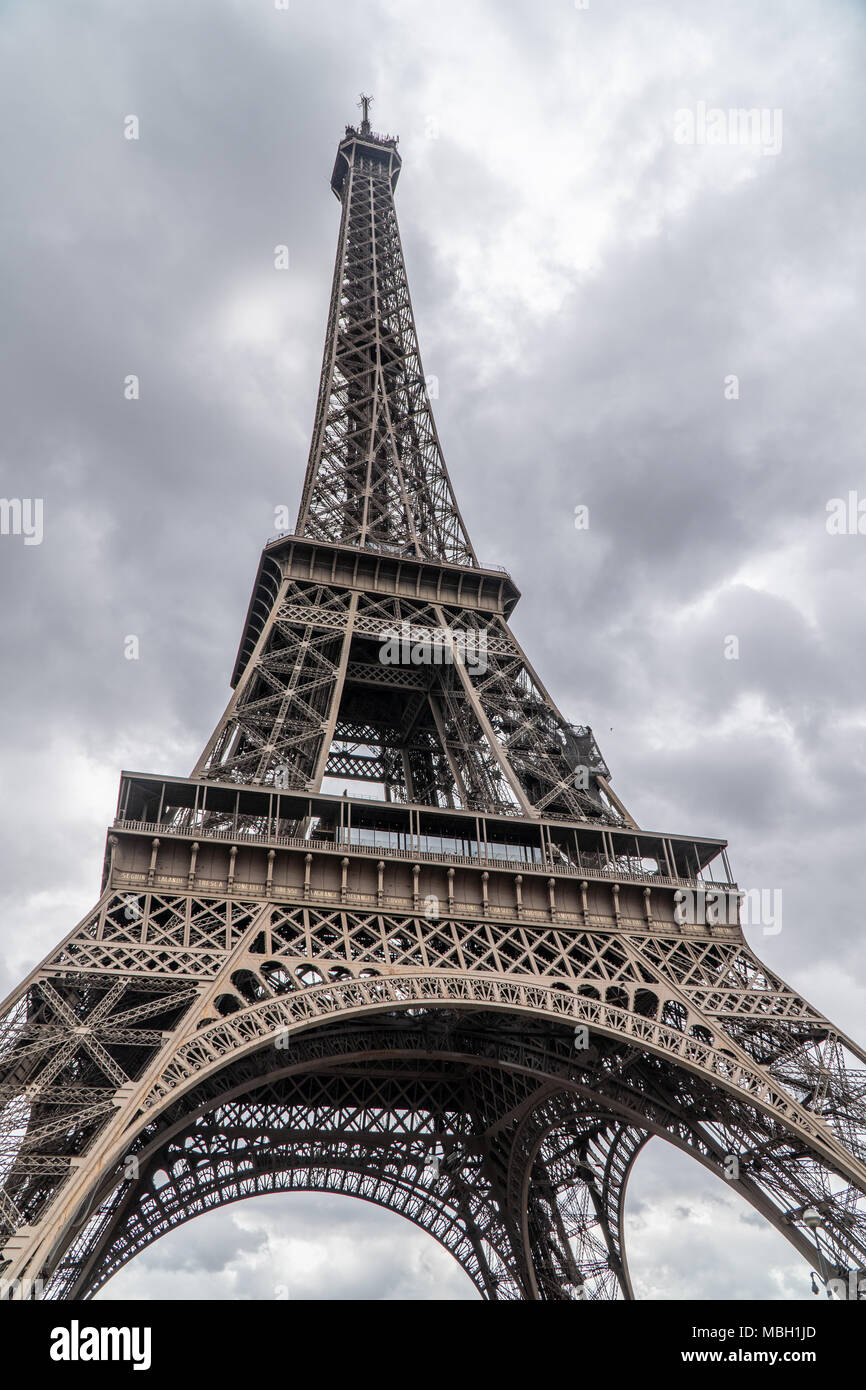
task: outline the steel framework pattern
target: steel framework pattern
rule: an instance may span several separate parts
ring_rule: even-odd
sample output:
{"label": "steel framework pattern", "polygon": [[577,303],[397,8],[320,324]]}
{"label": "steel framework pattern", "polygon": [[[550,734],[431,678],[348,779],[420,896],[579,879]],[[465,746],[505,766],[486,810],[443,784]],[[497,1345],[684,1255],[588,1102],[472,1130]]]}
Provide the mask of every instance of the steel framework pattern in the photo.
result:
{"label": "steel framework pattern", "polygon": [[[198,1214],[251,1195],[281,1191],[344,1192],[401,1213],[448,1248],[486,1299],[632,1299],[624,1236],[624,1194],[635,1159],[650,1137],[666,1139],[727,1181],[807,1259],[843,1279],[866,1266],[866,1054],[756,958],[745,940],[724,841],[641,830],[616,794],[591,729],[566,722],[510,631],[509,618],[520,595],[506,572],[480,566],[453,497],[422,372],[393,199],[400,163],[396,140],[372,133],[366,116],[340,143],[332,180],[342,217],[314,432],[296,532],[266,544],[245,623],[226,710],[190,778],[123,772],[98,903],[0,1008],[0,1285],[6,1297],[88,1298],[148,1244]],[[329,777],[354,784],[340,796],[326,790]],[[821,1237],[803,1219],[812,1207],[820,1214]]]}

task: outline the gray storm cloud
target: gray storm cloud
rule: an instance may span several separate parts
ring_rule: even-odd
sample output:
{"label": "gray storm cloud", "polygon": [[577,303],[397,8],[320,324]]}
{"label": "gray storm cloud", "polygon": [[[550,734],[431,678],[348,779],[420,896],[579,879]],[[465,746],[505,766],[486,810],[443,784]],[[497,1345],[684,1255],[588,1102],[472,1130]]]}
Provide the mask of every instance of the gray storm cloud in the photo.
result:
{"label": "gray storm cloud", "polygon": [[[456,491],[479,557],[508,567],[524,593],[513,626],[561,709],[595,729],[619,794],[644,826],[727,836],[741,883],[783,891],[785,930],[753,947],[842,1026],[862,1035],[866,1018],[866,948],[856,912],[864,884],[865,536],[827,534],[826,502],[866,486],[863,460],[865,15],[856,5],[678,3],[532,6],[481,0],[248,7],[226,0],[119,7],[104,0],[81,11],[52,2],[4,7],[0,123],[5,144],[2,231],[5,269],[0,458],[3,496],[43,500],[43,543],[0,534],[3,691],[0,993],[13,986],[93,902],[120,767],[187,774],[220,713],[258,555],[281,504],[295,511],[309,442],[339,213],[327,184],[336,143],[361,88],[375,91],[374,126],[400,135],[404,165],[397,201],[425,368],[439,380],[434,410]],[[173,1296],[300,1296],[469,1297],[473,1290],[437,1247],[395,1219],[335,1198],[264,1198],[190,1224],[143,1256],[106,1291],[111,1297],[170,1288]],[[780,1238],[753,1223],[712,1180],[655,1142],[641,1159],[630,1201],[634,1276],[649,1297],[702,1296],[806,1297],[808,1278]],[[776,156],[742,145],[688,145],[674,139],[675,112],[699,103],[782,110],[785,136]],[[289,247],[290,269],[274,270],[275,245]],[[139,117],[139,140],[123,139],[127,115]],[[589,529],[574,528],[575,506],[589,507]],[[139,399],[124,398],[127,375],[139,377]],[[139,660],[123,657],[128,636],[139,638]]]}

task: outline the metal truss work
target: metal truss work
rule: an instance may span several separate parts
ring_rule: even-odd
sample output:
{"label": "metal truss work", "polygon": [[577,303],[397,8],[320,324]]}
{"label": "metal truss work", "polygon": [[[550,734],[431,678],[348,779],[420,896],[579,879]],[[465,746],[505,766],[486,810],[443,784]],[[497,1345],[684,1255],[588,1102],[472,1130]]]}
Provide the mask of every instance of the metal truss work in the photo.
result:
{"label": "metal truss work", "polygon": [[[112,894],[45,966],[7,1027],[4,1076],[29,1107],[8,1136],[4,1212],[18,1214],[11,1249],[60,1203],[67,1240],[33,1252],[52,1292],[89,1292],[137,1250],[187,1216],[252,1192],[309,1189],[353,1192],[403,1212],[451,1248],[481,1291],[495,1297],[610,1297],[631,1294],[622,1245],[622,1203],[630,1162],[648,1134],[658,1134],[687,1149],[721,1176],[728,1154],[740,1161],[739,1190],[805,1252],[812,1250],[798,1220],[809,1206],[819,1207],[839,1271],[866,1264],[866,1224],[862,1213],[865,1075],[844,1066],[843,1041],[804,1001],[767,973],[742,944],[633,932],[622,934],[474,920],[326,909],[314,902],[214,903],[153,893],[140,921],[127,894]],[[251,1172],[222,1155],[213,1173],[199,1165],[195,1202],[154,1195],[154,1173],[179,1173],[164,1147],[185,1124],[225,1125],[228,1101],[275,1084],[288,1058],[307,1101],[279,1092],[290,1117],[270,1126],[272,1163]],[[424,1176],[436,1152],[461,1180],[444,1212]],[[462,1085],[461,1118],[432,1081],[445,1060],[452,1068],[441,1086]],[[349,1145],[351,1106],[372,1128],[361,1148]],[[146,951],[147,977],[130,975],[132,948]],[[117,1201],[135,1223],[137,1235],[118,1231]],[[575,1055],[573,1028],[584,1023],[592,1042]],[[89,1186],[74,1160],[82,1151],[94,1156]],[[250,1135],[233,1151],[241,1166],[249,1161]],[[123,1180],[131,1158],[144,1186]],[[480,1141],[459,1150],[458,1135]],[[345,1033],[352,1019],[367,1035]]]}
{"label": "metal truss work", "polygon": [[[285,578],[236,692],[193,774],[291,789],[317,789],[325,775],[381,783],[390,799],[422,804],[585,819],[614,824],[634,824],[608,785],[609,774],[590,730],[569,725],[552,702],[501,615],[443,606],[376,593]],[[452,643],[459,637],[478,660],[454,659]]]}
{"label": "metal truss work", "polygon": [[343,211],[314,435],[296,532],[265,546],[240,643],[228,706],[190,778],[124,772],[97,905],[0,1007],[0,1286],[17,1298],[42,1280],[49,1298],[88,1298],[142,1249],[196,1215],[254,1194],[317,1191],[355,1196],[405,1215],[449,1250],[485,1299],[596,1300],[634,1297],[625,1246],[625,1194],[635,1160],[650,1137],[672,1143],[726,1182],[812,1262],[818,1257],[810,1209],[818,1210],[824,1264],[842,1279],[866,1266],[866,1053],[758,960],[744,938],[724,841],[641,830],[616,794],[591,729],[563,718],[508,625],[519,594],[507,573],[479,565],[450,489],[421,366],[392,195],[401,163],[394,140],[372,134],[366,119],[340,142],[332,183]]}
{"label": "metal truss work", "polygon": [[376,138],[365,126],[348,129],[339,149],[331,184],[343,210],[314,433],[297,526],[298,533],[322,539],[444,559],[466,566],[477,563],[453,494],[434,423],[421,363],[393,197],[401,163],[395,140]]}
{"label": "metal truss work", "polygon": [[[137,1149],[137,1178],[116,1193],[97,1218],[99,1237],[85,1239],[86,1259],[70,1257],[57,1272],[54,1283],[74,1297],[89,1294],[156,1238],[197,1214],[251,1194],[323,1190],[355,1195],[397,1211],[425,1229],[450,1250],[483,1295],[495,1299],[524,1297],[555,1249],[564,1284],[545,1281],[552,1297],[607,1298],[629,1290],[619,1238],[625,1175],[646,1137],[612,1118],[574,1120],[570,1131],[545,1135],[545,1154],[533,1154],[528,1259],[522,1231],[505,1225],[496,1200],[514,1131],[533,1134],[521,1120],[544,1122],[540,1099],[551,1093],[550,1082],[508,1064],[490,1064],[506,1020],[478,1020],[484,1031],[442,1010],[422,1023],[391,1021],[339,1035],[337,1055],[327,1057],[327,1035],[298,1039],[288,1067],[276,1077],[270,1058],[253,1060],[272,1069],[265,1084],[251,1067],[233,1071],[231,1092],[213,1106],[213,1088],[197,1088],[191,1107],[178,1107]],[[482,1038],[486,1061],[477,1064]]]}

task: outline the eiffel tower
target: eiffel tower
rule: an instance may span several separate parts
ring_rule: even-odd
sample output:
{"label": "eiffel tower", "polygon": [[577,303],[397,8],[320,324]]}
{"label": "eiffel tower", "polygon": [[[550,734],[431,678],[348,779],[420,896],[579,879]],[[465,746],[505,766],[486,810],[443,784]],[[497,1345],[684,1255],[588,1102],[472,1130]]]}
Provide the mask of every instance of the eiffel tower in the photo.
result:
{"label": "eiffel tower", "polygon": [[86,1299],[153,1240],[199,1214],[250,1195],[301,1190],[351,1194],[399,1213],[438,1239],[487,1299],[632,1299],[624,1239],[624,1194],[635,1159],[651,1136],[662,1137],[726,1181],[816,1268],[854,1289],[866,1258],[866,1077],[864,1052],[755,957],[745,940],[724,840],[641,830],[616,793],[591,729],[566,721],[508,627],[519,593],[506,571],[479,563],[451,489],[422,370],[393,198],[401,164],[396,139],[372,132],[366,97],[361,121],[341,139],[330,183],[342,213],[315,423],[297,525],[265,544],[243,629],[227,709],[189,778],[124,771],[97,904],[3,1005],[0,1026],[0,1278],[6,1298]]}

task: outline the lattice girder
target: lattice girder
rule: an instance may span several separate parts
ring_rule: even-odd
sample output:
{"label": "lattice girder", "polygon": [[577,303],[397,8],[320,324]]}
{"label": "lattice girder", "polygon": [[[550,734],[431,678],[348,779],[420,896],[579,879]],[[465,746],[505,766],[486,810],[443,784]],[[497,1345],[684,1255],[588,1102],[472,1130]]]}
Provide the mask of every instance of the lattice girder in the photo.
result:
{"label": "lattice girder", "polygon": [[[369,588],[358,590],[303,582],[286,574],[232,699],[193,774],[287,788],[319,790],[324,775],[380,782],[399,800],[512,813],[535,814],[621,825],[631,822],[607,784],[609,773],[587,729],[580,746],[499,614],[420,601]],[[367,760],[339,745],[352,726],[364,726]],[[409,715],[403,692],[416,691]]]}
{"label": "lattice girder", "polygon": [[298,533],[322,539],[449,560],[472,566],[477,562],[452,491],[432,414],[418,346],[393,197],[399,161],[395,145],[352,130],[340,147],[343,174],[335,190],[342,201],[342,216],[313,439],[297,526]]}
{"label": "lattice girder", "polygon": [[[263,1189],[348,1191],[402,1212],[448,1247],[487,1298],[631,1297],[623,1234],[624,1193],[634,1159],[649,1136],[665,1137],[721,1177],[730,1157],[740,1165],[730,1184],[813,1262],[803,1212],[818,1208],[829,1265],[841,1275],[866,1266],[866,1054],[755,957],[734,915],[682,914],[682,902],[737,901],[722,841],[642,832],[615,793],[591,729],[565,720],[510,631],[518,593],[507,574],[479,566],[450,487],[423,374],[394,207],[397,141],[372,135],[366,120],[342,140],[331,184],[343,209],[316,418],[296,533],[275,538],[264,550],[235,665],[232,696],[190,779],[124,773],[98,904],[0,1007],[0,1276],[50,1280],[51,1297],[90,1292],[137,1251],[193,1214]],[[380,786],[378,802],[323,791],[328,775]],[[434,1153],[442,1158],[436,1183],[421,1176]]]}
{"label": "lattice girder", "polygon": [[[44,1262],[49,1252],[40,1228],[54,1232],[51,1250],[69,1236],[69,1222],[93,1197],[69,1161],[85,1152],[108,1171],[128,1151],[143,1117],[158,1116],[166,1103],[268,1044],[337,1018],[352,1019],[431,1008],[486,1009],[561,1030],[585,1023],[592,1036],[627,1041],[653,1075],[653,1094],[675,1091],[685,1077],[698,1077],[716,1108],[702,1100],[705,1125],[718,1128],[730,1147],[705,1139],[705,1155],[741,1154],[746,1167],[760,1159],[752,1184],[767,1197],[763,1213],[783,1225],[811,1204],[824,1212],[839,1267],[866,1264],[862,1199],[864,1193],[862,1079],[845,1067],[841,1041],[826,1021],[761,965],[742,943],[653,932],[558,929],[554,923],[504,921],[327,906],[311,896],[298,902],[210,900],[200,893],[151,892],[144,899],[108,890],[98,909],[35,976],[7,1026],[5,1077],[32,1107],[41,1090],[63,1109],[47,1121],[43,1101],[32,1109],[25,1127],[13,1107],[2,1150],[20,1158],[10,1169],[4,1196],[7,1229],[36,1224],[19,1257]],[[530,1214],[529,1164],[506,1201],[512,1246],[522,1248],[523,1274],[513,1272],[526,1296],[548,1296],[575,1272],[554,1229],[538,1236],[542,1210],[584,1250],[580,1285],[603,1297],[606,1280],[627,1291],[621,1264],[621,1213],[614,1219],[596,1177],[579,1199],[560,1190],[554,1209],[536,1197],[532,1228],[513,1225]],[[783,1069],[773,1073],[748,1046],[771,1027],[788,1029]],[[620,1125],[648,1127],[646,1109],[619,1110],[609,1116]],[[133,960],[150,963],[147,999],[130,967]],[[169,1036],[146,1024],[172,1008],[175,1025]],[[56,1163],[49,1172],[19,1166],[30,1154]],[[590,1114],[598,1112],[598,1079],[582,1093]],[[598,1263],[601,1239],[613,1262],[605,1275]],[[531,1162],[549,1168],[549,1155],[536,1151]],[[14,1261],[20,1234],[8,1244]],[[805,1034],[796,1047],[792,1025]]]}

